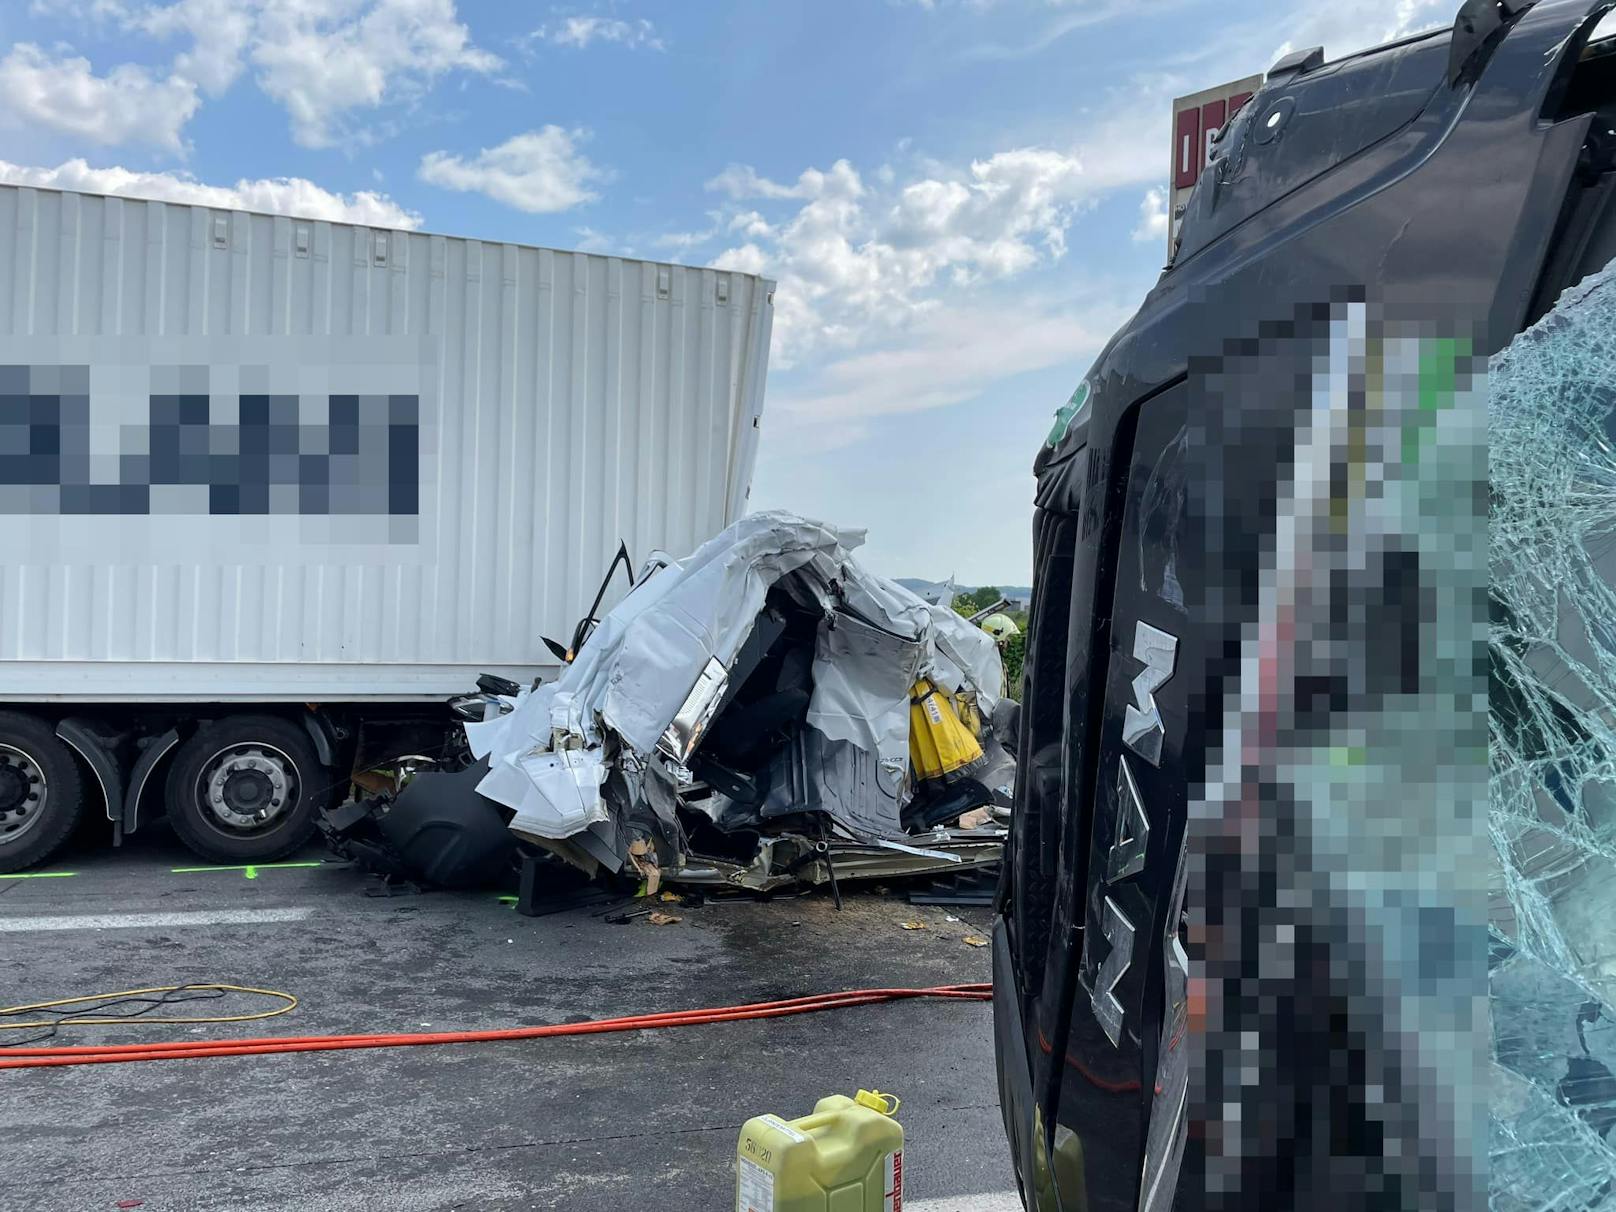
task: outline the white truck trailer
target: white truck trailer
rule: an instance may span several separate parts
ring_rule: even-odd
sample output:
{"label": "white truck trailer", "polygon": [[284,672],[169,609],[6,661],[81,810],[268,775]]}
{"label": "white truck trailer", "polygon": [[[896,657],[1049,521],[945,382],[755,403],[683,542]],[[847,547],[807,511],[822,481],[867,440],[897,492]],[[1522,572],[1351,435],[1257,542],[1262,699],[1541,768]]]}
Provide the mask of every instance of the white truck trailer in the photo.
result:
{"label": "white truck trailer", "polygon": [[568,636],[621,541],[633,552],[687,551],[746,511],[764,392],[774,284],[749,274],[119,197],[0,186],[0,860],[0,873],[45,862],[88,812],[106,812],[115,842],[165,811],[183,841],[215,862],[269,861],[306,842],[319,809],[347,791],[353,774],[442,747],[452,731],[445,701],[489,672],[525,684],[557,668],[540,636]]}

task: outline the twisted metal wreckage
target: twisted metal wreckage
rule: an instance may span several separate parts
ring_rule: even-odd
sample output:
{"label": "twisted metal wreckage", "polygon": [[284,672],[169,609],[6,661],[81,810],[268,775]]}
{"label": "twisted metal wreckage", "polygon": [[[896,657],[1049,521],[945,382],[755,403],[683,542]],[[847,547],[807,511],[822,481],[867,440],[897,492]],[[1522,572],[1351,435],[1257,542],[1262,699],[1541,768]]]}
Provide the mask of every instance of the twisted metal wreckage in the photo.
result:
{"label": "twisted metal wreckage", "polygon": [[956,615],[861,567],[851,554],[864,535],[774,511],[745,517],[679,562],[652,561],[627,595],[592,630],[582,629],[559,680],[500,699],[504,713],[465,726],[472,757],[488,764],[475,790],[515,813],[509,830],[590,872],[638,873],[652,890],[663,880],[765,891],[790,883],[966,870],[999,861],[1014,770],[1012,735],[1018,706],[1003,694],[1001,657],[990,637]]}

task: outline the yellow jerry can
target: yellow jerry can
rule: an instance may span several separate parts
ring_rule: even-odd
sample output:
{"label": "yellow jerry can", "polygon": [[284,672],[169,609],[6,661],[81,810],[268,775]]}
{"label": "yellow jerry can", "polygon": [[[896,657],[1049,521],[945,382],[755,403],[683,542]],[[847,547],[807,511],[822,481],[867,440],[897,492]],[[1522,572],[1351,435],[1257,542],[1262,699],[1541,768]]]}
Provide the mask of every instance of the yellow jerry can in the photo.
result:
{"label": "yellow jerry can", "polygon": [[736,1212],[901,1212],[903,1205],[903,1128],[893,1117],[900,1103],[895,1096],[860,1089],[855,1099],[836,1094],[820,1100],[811,1115],[789,1121],[774,1115],[757,1116],[743,1124],[737,1150]]}

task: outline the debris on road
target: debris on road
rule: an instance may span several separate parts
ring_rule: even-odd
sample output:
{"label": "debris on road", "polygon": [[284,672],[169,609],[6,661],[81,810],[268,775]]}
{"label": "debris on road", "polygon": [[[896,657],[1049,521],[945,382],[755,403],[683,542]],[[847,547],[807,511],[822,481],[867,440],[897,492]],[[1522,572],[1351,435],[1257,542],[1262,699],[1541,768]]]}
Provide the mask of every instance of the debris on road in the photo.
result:
{"label": "debris on road", "polygon": [[991,906],[995,899],[998,877],[995,869],[979,869],[955,874],[944,874],[916,884],[907,891],[907,900],[913,905],[958,906]]}
{"label": "debris on road", "polygon": [[962,829],[970,829],[979,828],[990,824],[993,819],[992,809],[985,807],[979,807],[962,814],[957,822],[957,826]]}
{"label": "debris on road", "polygon": [[1015,762],[1001,738],[1014,724],[1014,704],[1002,700],[1002,667],[993,639],[951,610],[928,605],[906,589],[861,567],[850,554],[864,536],[779,512],[744,517],[682,561],[653,563],[618,605],[582,632],[558,681],[511,696],[507,713],[466,725],[470,753],[487,766],[475,786],[477,798],[515,813],[508,827],[518,838],[551,851],[585,871],[637,877],[650,897],[667,881],[765,892],[788,885],[959,871],[997,864],[1007,830],[991,809],[1008,810]]}
{"label": "debris on road", "polygon": [[317,822],[331,850],[390,881],[451,889],[487,887],[509,876],[516,869],[517,843],[506,826],[510,813],[476,792],[477,783],[488,774],[486,762],[478,762],[459,772],[417,772],[400,791],[350,802],[326,811]]}

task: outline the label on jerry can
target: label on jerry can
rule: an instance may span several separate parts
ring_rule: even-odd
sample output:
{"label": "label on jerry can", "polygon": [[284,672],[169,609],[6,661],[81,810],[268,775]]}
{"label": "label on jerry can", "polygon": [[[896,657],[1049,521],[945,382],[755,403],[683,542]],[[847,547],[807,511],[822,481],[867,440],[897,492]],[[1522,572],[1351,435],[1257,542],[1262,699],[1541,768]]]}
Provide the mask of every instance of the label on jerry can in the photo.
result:
{"label": "label on jerry can", "polygon": [[884,1183],[883,1212],[902,1212],[903,1204],[903,1173],[902,1150],[886,1154],[883,1173]]}
{"label": "label on jerry can", "polygon": [[774,1212],[774,1174],[763,1167],[743,1157],[739,1162],[739,1176],[737,1200],[737,1212]]}
{"label": "label on jerry can", "polygon": [[761,1121],[773,1129],[787,1136],[796,1143],[806,1143],[809,1139],[805,1134],[776,1115],[771,1114],[760,1117]]}

